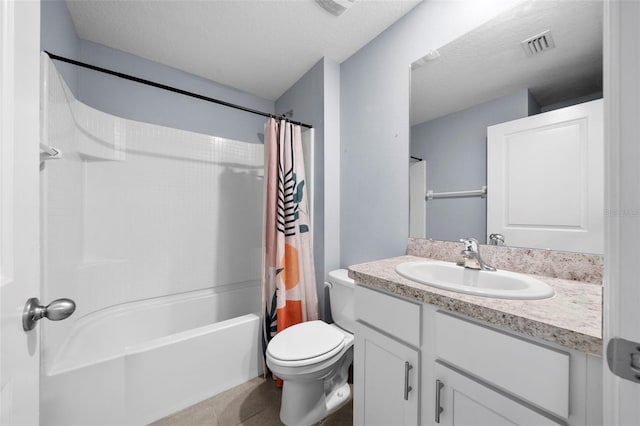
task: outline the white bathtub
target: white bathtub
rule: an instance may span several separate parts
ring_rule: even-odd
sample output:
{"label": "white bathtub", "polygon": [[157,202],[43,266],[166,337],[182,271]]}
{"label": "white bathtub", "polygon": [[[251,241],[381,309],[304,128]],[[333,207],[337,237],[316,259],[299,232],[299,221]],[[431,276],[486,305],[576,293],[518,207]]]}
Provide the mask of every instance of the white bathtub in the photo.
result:
{"label": "white bathtub", "polygon": [[125,304],[105,309],[79,319],[51,366],[43,366],[46,372],[42,375],[41,424],[46,425],[105,425],[146,424],[256,377],[261,373],[262,363],[259,346],[259,314],[260,296],[259,282],[248,282]]}

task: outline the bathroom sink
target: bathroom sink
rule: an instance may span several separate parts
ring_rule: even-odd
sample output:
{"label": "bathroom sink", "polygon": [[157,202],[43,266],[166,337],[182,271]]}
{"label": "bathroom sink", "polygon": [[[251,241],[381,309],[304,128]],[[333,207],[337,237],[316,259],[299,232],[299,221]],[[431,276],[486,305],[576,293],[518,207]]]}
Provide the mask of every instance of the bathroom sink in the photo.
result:
{"label": "bathroom sink", "polygon": [[450,291],[485,297],[508,299],[543,299],[555,295],[553,288],[540,280],[518,273],[500,270],[494,271],[473,270],[459,266],[454,263],[437,261],[415,261],[398,264],[395,269],[398,274],[413,281]]}

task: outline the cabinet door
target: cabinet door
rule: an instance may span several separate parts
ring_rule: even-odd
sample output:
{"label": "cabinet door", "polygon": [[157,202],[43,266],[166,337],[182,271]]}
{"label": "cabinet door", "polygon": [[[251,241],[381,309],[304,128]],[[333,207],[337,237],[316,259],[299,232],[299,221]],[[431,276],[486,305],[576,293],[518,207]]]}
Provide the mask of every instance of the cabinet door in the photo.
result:
{"label": "cabinet door", "polygon": [[[439,402],[442,409],[439,420],[440,425],[453,426],[484,426],[529,425],[533,426],[554,425],[559,424],[506,396],[443,365],[436,363],[435,371],[436,377],[444,386],[439,390],[440,398]],[[435,406],[436,413],[438,409],[436,397]]]}
{"label": "cabinet door", "polygon": [[419,395],[419,383],[420,371],[418,350],[394,340],[365,326],[359,325],[355,335],[354,383],[356,387],[354,393],[354,414],[355,424],[371,426],[380,425],[418,425]]}

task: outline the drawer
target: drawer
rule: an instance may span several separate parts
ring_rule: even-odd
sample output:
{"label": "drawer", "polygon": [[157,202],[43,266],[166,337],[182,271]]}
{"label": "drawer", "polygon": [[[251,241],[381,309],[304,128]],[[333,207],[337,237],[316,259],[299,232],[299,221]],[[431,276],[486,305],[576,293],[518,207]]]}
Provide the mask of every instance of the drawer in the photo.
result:
{"label": "drawer", "polygon": [[388,294],[357,285],[355,289],[355,314],[356,320],[363,322],[380,330],[415,347],[419,347],[421,336],[420,330],[421,324],[421,304],[410,302]]}
{"label": "drawer", "polygon": [[540,344],[453,316],[439,311],[436,315],[436,328],[435,353],[439,359],[468,373],[485,382],[558,416],[567,419],[569,415],[569,354]]}

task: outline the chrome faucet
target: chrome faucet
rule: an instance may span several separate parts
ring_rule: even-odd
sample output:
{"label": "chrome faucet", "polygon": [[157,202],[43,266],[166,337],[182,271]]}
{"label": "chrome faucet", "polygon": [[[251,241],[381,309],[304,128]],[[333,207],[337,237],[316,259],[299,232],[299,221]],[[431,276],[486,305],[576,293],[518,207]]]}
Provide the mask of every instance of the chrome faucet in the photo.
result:
{"label": "chrome faucet", "polygon": [[465,268],[488,271],[495,271],[495,268],[485,263],[482,259],[479,252],[479,242],[474,238],[464,238],[462,239],[458,240],[464,244],[464,249],[460,253],[464,259],[456,264]]}

